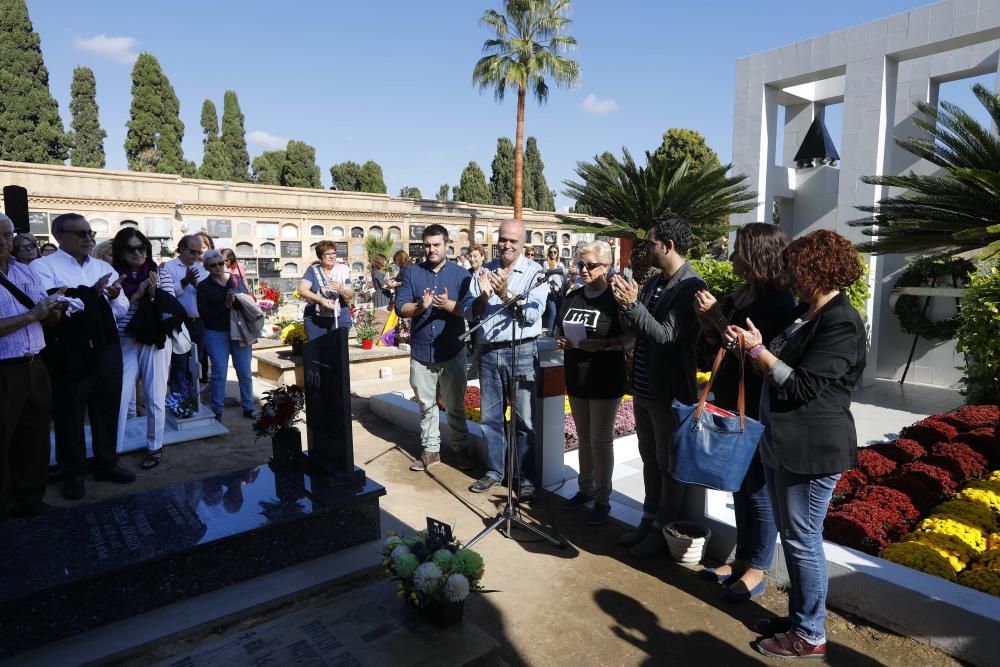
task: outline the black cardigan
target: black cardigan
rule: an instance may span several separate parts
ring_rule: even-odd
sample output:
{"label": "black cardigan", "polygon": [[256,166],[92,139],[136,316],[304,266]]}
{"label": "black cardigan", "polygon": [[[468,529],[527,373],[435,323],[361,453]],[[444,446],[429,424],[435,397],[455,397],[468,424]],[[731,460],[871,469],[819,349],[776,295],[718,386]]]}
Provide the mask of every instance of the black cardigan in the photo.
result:
{"label": "black cardigan", "polygon": [[[850,408],[852,390],[865,369],[867,341],[866,330],[860,316],[844,293],[840,293],[824,306],[810,322],[804,325],[789,339],[778,358],[792,368],[792,373],[781,387],[768,386],[769,414],[766,418],[767,432],[761,443],[763,459],[793,473],[812,475],[836,474],[851,469],[857,461],[857,434]],[[808,311],[809,305],[803,303],[795,311],[796,318]]]}

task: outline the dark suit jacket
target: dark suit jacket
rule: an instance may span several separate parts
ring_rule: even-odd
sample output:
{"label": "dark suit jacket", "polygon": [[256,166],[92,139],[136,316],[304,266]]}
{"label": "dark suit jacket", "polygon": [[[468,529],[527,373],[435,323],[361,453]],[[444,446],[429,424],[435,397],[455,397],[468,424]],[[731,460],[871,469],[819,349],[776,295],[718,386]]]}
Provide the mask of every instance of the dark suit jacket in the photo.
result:
{"label": "dark suit jacket", "polygon": [[[769,401],[768,435],[760,445],[768,450],[763,453],[764,459],[794,473],[814,475],[836,474],[851,469],[857,461],[857,435],[850,407],[852,390],[866,365],[867,336],[863,322],[845,294],[841,292],[822,308],[813,320],[800,328],[789,340],[778,358],[793,369],[791,375],[779,389],[769,385]],[[796,318],[808,311],[808,304],[800,304],[795,313]]]}
{"label": "dark suit jacket", "polygon": [[638,305],[630,311],[622,311],[620,315],[623,328],[627,334],[646,337],[648,341],[648,376],[654,399],[664,401],[663,409],[670,412],[672,399],[690,404],[697,401],[696,374],[697,370],[696,349],[700,330],[693,306],[694,294],[707,286],[703,278],[686,262],[671,278],[654,311],[650,312],[644,305],[659,276],[654,276],[645,282],[640,292]]}

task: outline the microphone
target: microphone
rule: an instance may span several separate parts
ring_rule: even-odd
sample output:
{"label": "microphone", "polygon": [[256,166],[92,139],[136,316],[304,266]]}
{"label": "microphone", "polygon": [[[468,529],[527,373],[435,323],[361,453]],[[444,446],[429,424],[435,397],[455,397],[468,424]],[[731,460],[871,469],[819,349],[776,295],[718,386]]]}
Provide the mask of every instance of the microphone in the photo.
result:
{"label": "microphone", "polygon": [[557,269],[549,269],[544,271],[543,274],[546,278],[553,275],[565,275],[565,270],[561,268]]}

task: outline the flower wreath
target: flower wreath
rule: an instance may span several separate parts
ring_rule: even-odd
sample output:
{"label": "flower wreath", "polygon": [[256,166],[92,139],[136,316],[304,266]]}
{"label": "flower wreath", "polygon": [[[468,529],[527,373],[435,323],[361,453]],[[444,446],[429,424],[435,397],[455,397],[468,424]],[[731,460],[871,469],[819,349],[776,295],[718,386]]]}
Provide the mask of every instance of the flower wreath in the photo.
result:
{"label": "flower wreath", "polygon": [[[932,321],[924,315],[923,300],[916,295],[900,295],[894,307],[903,332],[919,336],[928,340],[950,340],[954,338],[960,323],[960,312],[944,320]],[[911,263],[895,283],[895,287],[909,287],[928,286],[940,277],[950,277],[953,284],[964,286],[969,282],[969,276],[976,268],[972,261],[961,258],[937,258],[922,258]]]}

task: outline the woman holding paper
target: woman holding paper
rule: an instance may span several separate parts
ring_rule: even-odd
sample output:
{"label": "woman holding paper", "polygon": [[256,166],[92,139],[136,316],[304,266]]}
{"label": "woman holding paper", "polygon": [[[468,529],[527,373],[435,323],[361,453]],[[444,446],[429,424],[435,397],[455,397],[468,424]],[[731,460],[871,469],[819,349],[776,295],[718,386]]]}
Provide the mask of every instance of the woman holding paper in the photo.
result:
{"label": "woman holding paper", "polygon": [[583,287],[566,295],[556,326],[557,346],[564,350],[567,393],[579,440],[579,491],[562,505],[563,509],[577,509],[593,501],[593,507],[587,520],[588,525],[600,525],[607,520],[610,510],[611,481],[614,462],[613,448],[614,422],[618,406],[626,390],[625,351],[633,345],[633,338],[624,334],[619,318],[619,308],[609,288],[607,276],[612,260],[612,250],[606,242],[598,241],[583,246],[580,251],[577,266],[584,283]]}

